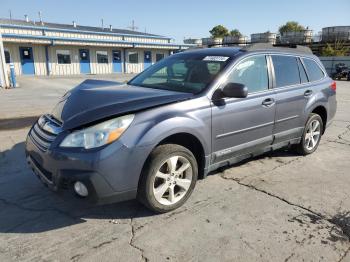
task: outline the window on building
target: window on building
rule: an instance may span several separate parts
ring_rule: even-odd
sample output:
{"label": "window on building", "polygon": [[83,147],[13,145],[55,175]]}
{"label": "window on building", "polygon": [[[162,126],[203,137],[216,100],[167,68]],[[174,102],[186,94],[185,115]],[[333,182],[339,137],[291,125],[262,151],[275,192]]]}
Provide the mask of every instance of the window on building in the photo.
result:
{"label": "window on building", "polygon": [[129,52],[128,56],[129,58],[129,63],[134,64],[135,64],[139,63],[138,54],[137,52]]}
{"label": "window on building", "polygon": [[11,62],[10,52],[7,50],[5,50],[4,53],[5,57],[5,61],[7,64]]}
{"label": "window on building", "polygon": [[108,52],[106,51],[96,51],[97,61],[97,63],[102,64],[108,64]]}
{"label": "window on building", "polygon": [[71,58],[70,51],[68,50],[58,50],[56,51],[58,64],[71,64]]}
{"label": "window on building", "polygon": [[306,67],[306,68],[308,75],[310,81],[316,81],[321,79],[324,77],[324,73],[323,72],[314,60],[310,59],[303,58],[303,61]]}
{"label": "window on building", "polygon": [[229,76],[228,78],[228,82],[244,84],[248,88],[248,92],[251,93],[267,90],[268,88],[268,73],[266,60],[266,56],[254,56],[244,60],[237,65]]}
{"label": "window on building", "polygon": [[156,55],[156,62],[160,61],[160,60],[164,59],[164,54],[158,53]]}
{"label": "window on building", "polygon": [[273,55],[272,58],[274,69],[275,71],[276,87],[281,87],[293,85],[300,84],[300,79],[298,65],[297,58],[292,56],[285,56]]}

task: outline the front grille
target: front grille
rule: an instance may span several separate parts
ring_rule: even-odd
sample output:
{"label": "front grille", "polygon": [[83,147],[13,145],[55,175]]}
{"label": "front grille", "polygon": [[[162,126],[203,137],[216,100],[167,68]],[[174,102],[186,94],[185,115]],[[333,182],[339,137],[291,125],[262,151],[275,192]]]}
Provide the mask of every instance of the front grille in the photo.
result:
{"label": "front grille", "polygon": [[29,135],[34,143],[40,150],[44,152],[48,150],[52,142],[54,141],[58,134],[60,130],[60,123],[56,120],[53,119],[52,116],[46,115],[44,115],[37,121],[31,130]]}

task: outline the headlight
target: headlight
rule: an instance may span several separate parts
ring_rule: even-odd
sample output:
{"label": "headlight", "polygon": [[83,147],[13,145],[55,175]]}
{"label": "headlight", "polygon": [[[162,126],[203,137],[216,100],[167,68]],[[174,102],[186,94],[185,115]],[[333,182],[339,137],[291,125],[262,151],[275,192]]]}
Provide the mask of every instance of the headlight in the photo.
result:
{"label": "headlight", "polygon": [[61,142],[60,147],[82,147],[86,149],[94,148],[99,147],[112,142],[118,139],[129,126],[134,118],[134,115],[127,115],[100,123],[96,125],[82,130],[76,131],[70,134]]}

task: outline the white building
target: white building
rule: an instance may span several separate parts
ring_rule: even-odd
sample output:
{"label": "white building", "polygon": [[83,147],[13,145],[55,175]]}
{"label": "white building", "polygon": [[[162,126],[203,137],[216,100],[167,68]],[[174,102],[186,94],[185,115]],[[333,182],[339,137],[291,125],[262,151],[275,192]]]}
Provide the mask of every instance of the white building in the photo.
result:
{"label": "white building", "polygon": [[152,64],[180,49],[185,49],[193,45],[180,45],[172,43],[170,38],[157,35],[128,30],[108,28],[84,26],[80,26],[73,22],[71,25],[40,22],[35,23],[28,20],[0,19],[0,34],[2,36],[0,44],[4,47],[4,55],[7,66],[13,61],[16,75],[65,75],[88,74],[131,73],[136,73],[140,72]]}

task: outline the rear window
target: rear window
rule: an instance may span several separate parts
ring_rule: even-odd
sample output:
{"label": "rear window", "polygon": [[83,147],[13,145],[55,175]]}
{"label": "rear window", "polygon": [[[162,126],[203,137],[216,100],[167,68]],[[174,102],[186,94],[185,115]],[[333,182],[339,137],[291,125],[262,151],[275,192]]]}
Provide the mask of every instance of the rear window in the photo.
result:
{"label": "rear window", "polygon": [[292,56],[285,56],[273,55],[272,58],[274,69],[275,71],[276,87],[281,87],[293,85],[300,84],[300,79],[297,58]]}
{"label": "rear window", "polygon": [[324,73],[323,72],[319,66],[315,61],[311,59],[303,58],[303,61],[305,65],[307,73],[308,73],[309,80],[312,82],[312,81],[316,81],[321,79],[324,77]]}

